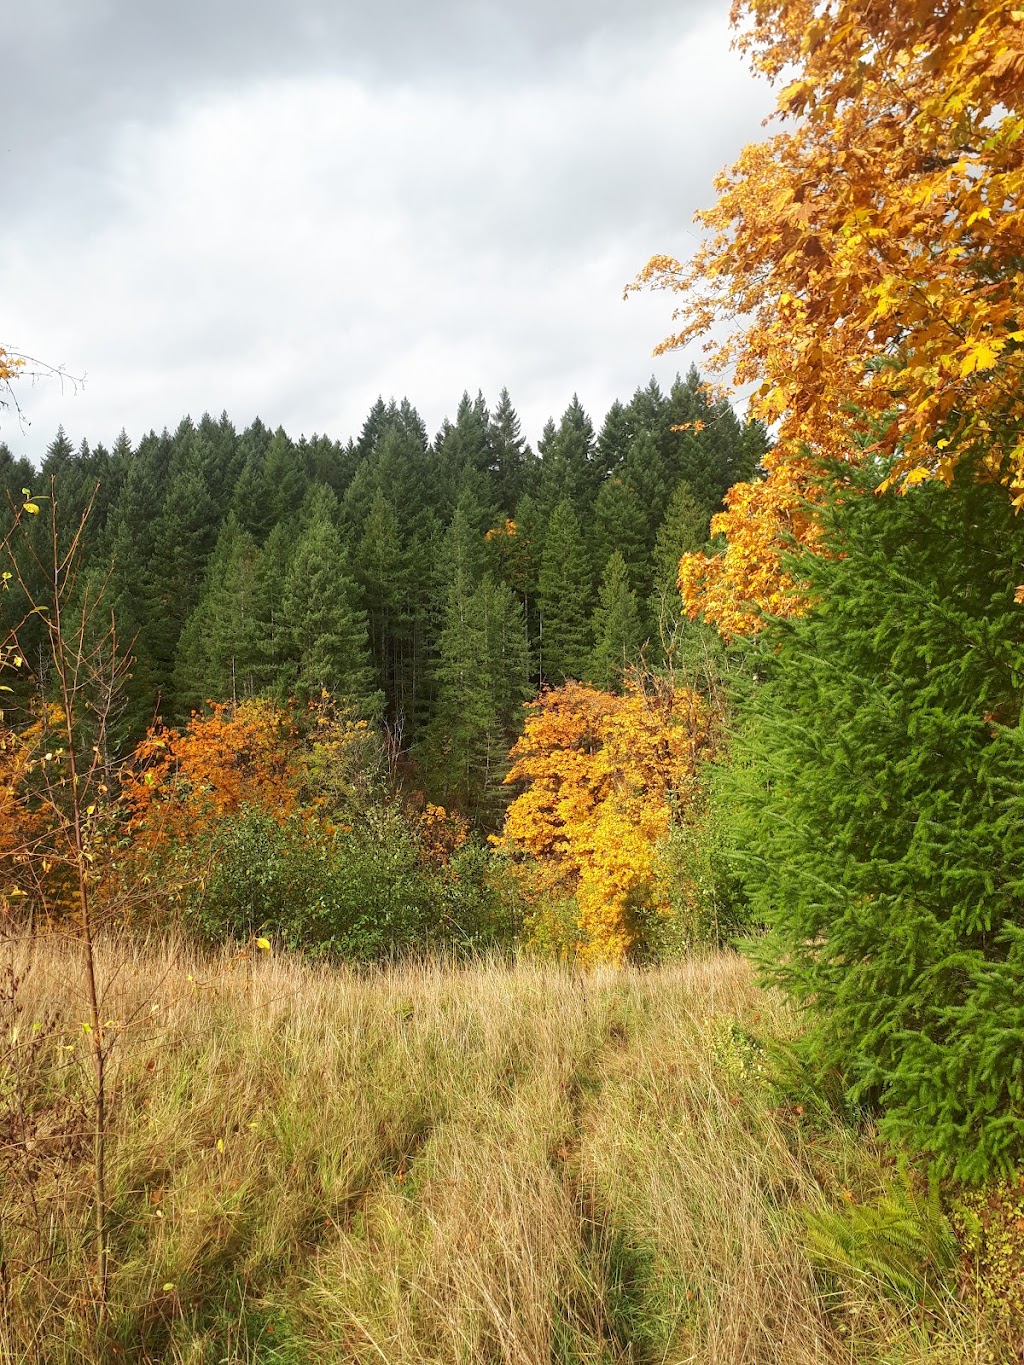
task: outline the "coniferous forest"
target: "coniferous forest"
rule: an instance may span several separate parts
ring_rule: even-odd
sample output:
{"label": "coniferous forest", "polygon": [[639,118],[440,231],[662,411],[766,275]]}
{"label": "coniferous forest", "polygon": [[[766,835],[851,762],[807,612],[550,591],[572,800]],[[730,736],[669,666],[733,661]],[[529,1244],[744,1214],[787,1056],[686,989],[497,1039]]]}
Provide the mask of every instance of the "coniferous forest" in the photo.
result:
{"label": "coniferous forest", "polygon": [[[504,390],[493,407],[466,394],[433,438],[409,401],[377,401],[355,439],[292,438],[257,421],[238,432],[228,417],[183,419],[176,431],[77,447],[59,430],[38,470],[0,444],[0,489],[15,501],[26,488],[55,497],[64,533],[72,532],[89,506],[80,569],[84,579],[111,576],[104,595],[132,663],[112,733],[126,751],[157,721],[177,727],[209,701],[235,703],[256,696],[307,701],[325,691],[386,732],[396,761],[431,801],[456,808],[480,829],[500,824],[507,755],[522,726],[523,702],[571,677],[616,690],[629,665],[661,663],[680,627],[676,573],[681,553],[702,547],[726,489],[752,475],[768,445],[763,425],[743,423],[726,402],[711,403],[693,371],[664,395],[654,380],[595,424],[574,397],[558,420],[549,419],[534,451]],[[39,646],[30,626],[19,638],[30,667]],[[11,592],[2,604],[10,625],[24,602]],[[16,686],[7,707],[13,715],[32,690]]]}

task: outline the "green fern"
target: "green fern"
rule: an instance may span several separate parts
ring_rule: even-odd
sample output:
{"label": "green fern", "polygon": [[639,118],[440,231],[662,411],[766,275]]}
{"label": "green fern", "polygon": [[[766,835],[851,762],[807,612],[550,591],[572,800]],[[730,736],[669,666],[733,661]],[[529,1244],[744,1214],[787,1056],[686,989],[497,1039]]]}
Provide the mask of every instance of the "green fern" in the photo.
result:
{"label": "green fern", "polygon": [[868,1203],[855,1203],[834,1211],[804,1211],[809,1256],[819,1270],[847,1285],[870,1285],[893,1300],[934,1307],[947,1284],[957,1257],[957,1242],[940,1206],[937,1186],[933,1184],[924,1192],[918,1190],[904,1171],[901,1184]]}

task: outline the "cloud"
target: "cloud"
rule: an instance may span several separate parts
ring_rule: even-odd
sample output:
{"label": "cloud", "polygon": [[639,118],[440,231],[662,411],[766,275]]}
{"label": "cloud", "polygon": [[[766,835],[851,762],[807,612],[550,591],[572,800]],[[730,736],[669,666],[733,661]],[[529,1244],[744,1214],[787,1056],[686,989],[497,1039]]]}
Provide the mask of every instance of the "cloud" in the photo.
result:
{"label": "cloud", "polygon": [[[308,4],[293,11],[276,61],[272,49],[280,7],[266,9],[265,31],[251,17],[234,61],[246,74],[218,80],[214,55],[231,47],[224,6],[213,5],[209,52],[180,75],[180,92],[90,112],[103,134],[85,155],[67,143],[47,143],[42,171],[16,211],[0,263],[3,338],[89,375],[85,389],[72,399],[45,385],[22,396],[34,426],[25,436],[5,424],[7,443],[38,457],[60,421],[74,438],[111,440],[123,424],[133,436],[209,408],[245,424],[256,414],[293,432],[355,433],[377,393],[409,396],[434,428],[466,387],[494,397],[507,384],[532,436],[577,390],[599,420],[609,402],[656,373],[669,380],[680,359],[649,360],[650,348],[670,323],[665,298],[621,300],[622,286],[655,250],[685,254],[694,239],[689,224],[695,206],[710,199],[710,177],[756,130],[768,101],[730,49],[720,14],[669,37],[664,10],[650,0],[622,31],[620,4],[523,5],[505,47],[507,9],[449,6],[420,46],[424,7],[389,6],[398,65],[383,75],[381,17],[354,34],[350,62],[315,60],[316,44],[339,45],[345,11]],[[181,47],[170,33],[152,83],[170,82]],[[199,5],[175,10],[184,32],[201,33]],[[70,6],[56,26],[66,46],[75,27]],[[137,51],[141,40],[128,21],[121,56]],[[112,5],[105,10],[110,29],[129,12]],[[87,51],[103,24],[79,31]],[[487,56],[467,69],[466,49]]]}

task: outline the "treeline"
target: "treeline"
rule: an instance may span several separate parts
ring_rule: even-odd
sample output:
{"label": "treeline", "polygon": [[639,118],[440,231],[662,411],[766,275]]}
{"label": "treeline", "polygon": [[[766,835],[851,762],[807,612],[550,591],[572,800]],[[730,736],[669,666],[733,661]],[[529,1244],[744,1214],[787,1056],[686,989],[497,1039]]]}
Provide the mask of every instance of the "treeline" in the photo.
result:
{"label": "treeline", "polygon": [[[598,431],[575,396],[558,422],[549,419],[535,451],[527,442],[506,389],[493,408],[467,394],[433,439],[411,403],[377,400],[356,439],[292,438],[257,421],[239,433],[226,415],[183,420],[173,434],[151,432],[134,445],[123,431],[111,450],[85,441],[76,449],[60,429],[39,470],[0,444],[0,491],[57,497],[59,531],[68,538],[89,506],[80,579],[94,592],[101,582],[134,663],[114,733],[127,750],[156,718],[179,724],[208,699],[315,697],[325,690],[386,727],[392,749],[428,793],[490,826],[499,820],[508,751],[521,725],[522,701],[572,676],[612,689],[644,648],[653,663],[661,662],[680,619],[675,577],[681,553],[703,546],[725,490],[753,472],[768,445],[763,425],[743,425],[729,404],[708,399],[695,369],[664,393],[655,382],[611,407]],[[19,634],[30,672],[7,701],[13,716],[46,674],[31,622]],[[10,590],[0,607],[9,622],[19,619],[24,603]]]}

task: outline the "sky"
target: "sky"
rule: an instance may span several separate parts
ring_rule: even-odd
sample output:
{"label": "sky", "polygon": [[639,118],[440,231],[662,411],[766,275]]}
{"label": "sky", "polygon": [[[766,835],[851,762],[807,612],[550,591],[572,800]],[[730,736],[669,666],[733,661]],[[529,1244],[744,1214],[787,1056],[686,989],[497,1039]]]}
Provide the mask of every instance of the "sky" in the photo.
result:
{"label": "sky", "polygon": [[8,112],[0,136],[0,342],[85,379],[84,384],[18,381],[23,421],[7,409],[0,414],[0,440],[38,461],[61,423],[72,441],[106,442],[225,410],[241,430],[256,416],[292,435],[356,436],[375,397],[409,397],[434,432],[465,390],[494,401],[507,386],[531,442],[576,392],[595,420],[654,375],[665,385],[701,353],[650,354],[672,323],[666,295],[623,296],[623,287],[656,251],[685,258],[696,245],[693,211],[713,201],[713,175],[761,132],[773,96],[730,48],[726,0],[278,0],[182,0],[160,7],[135,0],[35,0],[7,12],[0,75]]}

